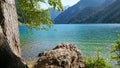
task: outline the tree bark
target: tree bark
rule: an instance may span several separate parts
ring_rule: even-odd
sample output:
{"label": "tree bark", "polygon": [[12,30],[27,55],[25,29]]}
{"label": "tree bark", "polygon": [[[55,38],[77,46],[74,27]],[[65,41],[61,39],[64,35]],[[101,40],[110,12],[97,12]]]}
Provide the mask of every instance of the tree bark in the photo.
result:
{"label": "tree bark", "polygon": [[6,38],[2,32],[1,31],[2,31],[0,26],[0,67],[1,68],[29,68],[27,66],[21,58],[14,54],[10,47],[9,48],[9,44],[6,39]]}
{"label": "tree bark", "polygon": [[28,68],[26,64],[25,64],[21,58],[20,44],[19,37],[18,21],[15,4],[15,1],[13,0],[0,0],[0,68]]}
{"label": "tree bark", "polygon": [[3,33],[6,38],[9,45],[14,54],[20,57],[21,55],[20,48],[19,33],[18,24],[18,20],[16,19],[18,19],[16,11],[15,2],[14,0],[0,0],[0,25],[2,29],[1,29]]}

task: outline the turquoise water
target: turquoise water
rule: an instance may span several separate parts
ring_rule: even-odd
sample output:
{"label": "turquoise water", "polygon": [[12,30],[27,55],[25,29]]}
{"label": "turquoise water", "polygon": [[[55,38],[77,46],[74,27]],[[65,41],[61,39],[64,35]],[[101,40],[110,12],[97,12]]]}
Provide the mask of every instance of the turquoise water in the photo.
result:
{"label": "turquoise water", "polygon": [[22,50],[22,55],[26,60],[30,60],[30,56],[32,58],[38,57],[36,56],[41,52],[49,50],[53,48],[58,44],[62,43],[63,42],[69,42],[77,45],[78,48],[82,51],[84,55],[91,55],[95,53],[97,52],[95,51],[99,51],[102,52],[103,55],[110,56],[108,55],[110,51],[111,44],[115,42],[116,38],[116,35],[119,34],[120,34],[120,24],[56,24],[58,25],[54,25],[49,31],[41,30],[36,30],[34,29],[30,30],[25,26],[21,26],[19,27],[20,33],[21,44]]}

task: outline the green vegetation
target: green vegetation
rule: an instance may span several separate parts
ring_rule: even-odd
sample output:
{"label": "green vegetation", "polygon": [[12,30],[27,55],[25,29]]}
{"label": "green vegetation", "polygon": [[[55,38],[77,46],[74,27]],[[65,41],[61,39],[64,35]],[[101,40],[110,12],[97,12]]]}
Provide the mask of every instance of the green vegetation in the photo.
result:
{"label": "green vegetation", "polygon": [[112,46],[111,55],[112,55],[110,59],[109,60],[109,56],[108,59],[105,59],[97,50],[98,53],[92,56],[86,56],[85,59],[85,63],[87,68],[112,68],[112,65],[108,63],[111,62],[113,63],[113,61],[110,61],[111,59],[117,61],[117,65],[115,65],[115,68],[119,68],[120,64],[120,35],[118,35],[118,37],[116,38],[118,38],[116,42],[117,43],[112,44]]}
{"label": "green vegetation", "polygon": [[111,56],[112,59],[117,61],[117,65],[120,66],[120,35],[118,35],[118,39],[117,39],[116,43],[113,44],[112,47],[111,53],[114,53],[113,56]]}
{"label": "green vegetation", "polygon": [[[99,54],[101,53],[98,53],[93,56],[89,56],[85,57],[85,63],[87,68],[112,68],[112,65],[108,63],[110,62],[109,60],[111,59],[117,61],[117,65],[116,65],[113,67],[119,68],[120,64],[120,35],[118,35],[117,38],[118,38],[114,44],[112,44],[111,55],[112,55],[110,59],[106,59],[102,57],[103,56]],[[113,62],[111,60],[112,64]]]}
{"label": "green vegetation", "polygon": [[49,9],[42,9],[40,5],[40,3],[44,3],[47,4],[48,2],[49,5],[54,7],[54,9],[61,10],[63,10],[63,6],[62,5],[61,0],[47,0],[47,3],[46,0],[16,0],[16,2],[17,12],[19,17],[19,21],[20,21],[25,24],[26,24],[31,28],[43,29],[47,29],[51,27],[52,26],[52,22],[50,18],[50,16]]}
{"label": "green vegetation", "polygon": [[103,58],[100,54],[101,53],[98,53],[93,56],[89,56],[85,57],[85,60],[86,68],[112,68],[112,66],[108,63],[108,59]]}

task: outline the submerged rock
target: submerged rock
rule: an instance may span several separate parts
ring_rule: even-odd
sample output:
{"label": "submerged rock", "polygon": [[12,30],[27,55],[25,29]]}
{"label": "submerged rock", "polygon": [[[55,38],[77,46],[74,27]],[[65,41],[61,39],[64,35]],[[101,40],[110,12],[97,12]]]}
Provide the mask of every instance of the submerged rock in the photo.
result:
{"label": "submerged rock", "polygon": [[79,48],[78,50],[74,44],[67,43],[63,43],[58,45],[54,48],[52,48],[54,49],[47,52],[44,52],[39,54],[39,59],[34,67],[37,68],[85,68],[85,66],[83,62],[83,56],[81,52],[80,53]]}

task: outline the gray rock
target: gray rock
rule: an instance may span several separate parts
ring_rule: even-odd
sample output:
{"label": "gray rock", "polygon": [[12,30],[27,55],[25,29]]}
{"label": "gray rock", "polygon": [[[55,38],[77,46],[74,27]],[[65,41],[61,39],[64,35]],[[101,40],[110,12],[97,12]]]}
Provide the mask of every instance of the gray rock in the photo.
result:
{"label": "gray rock", "polygon": [[68,43],[63,43],[58,45],[54,48],[52,48],[54,49],[47,52],[44,52],[39,54],[39,58],[37,62],[34,67],[37,68],[85,68],[85,64],[83,62],[83,56],[82,53],[79,51],[80,50],[76,48],[76,45]]}

